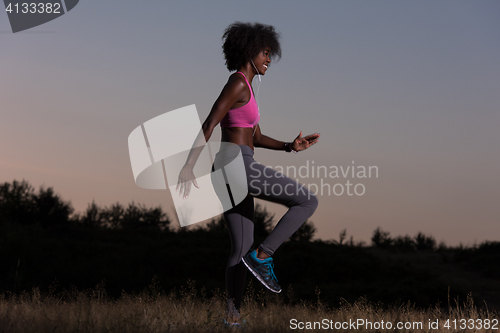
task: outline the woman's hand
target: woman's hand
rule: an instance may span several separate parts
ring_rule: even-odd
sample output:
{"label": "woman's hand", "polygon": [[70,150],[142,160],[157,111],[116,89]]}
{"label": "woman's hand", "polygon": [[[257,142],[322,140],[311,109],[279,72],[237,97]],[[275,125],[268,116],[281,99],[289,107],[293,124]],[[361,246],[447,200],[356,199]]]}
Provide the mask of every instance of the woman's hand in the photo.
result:
{"label": "woman's hand", "polygon": [[191,181],[195,187],[199,188],[199,187],[196,181],[196,177],[194,175],[193,171],[193,167],[189,165],[185,165],[182,169],[179,175],[178,179],[178,183],[176,189],[176,191],[178,191],[180,196],[183,196],[184,199],[188,198],[188,196],[190,192],[191,186]]}
{"label": "woman's hand", "polygon": [[292,150],[299,151],[304,150],[316,143],[317,143],[320,135],[319,133],[312,134],[305,137],[302,137],[302,130],[299,135],[293,141],[290,146]]}

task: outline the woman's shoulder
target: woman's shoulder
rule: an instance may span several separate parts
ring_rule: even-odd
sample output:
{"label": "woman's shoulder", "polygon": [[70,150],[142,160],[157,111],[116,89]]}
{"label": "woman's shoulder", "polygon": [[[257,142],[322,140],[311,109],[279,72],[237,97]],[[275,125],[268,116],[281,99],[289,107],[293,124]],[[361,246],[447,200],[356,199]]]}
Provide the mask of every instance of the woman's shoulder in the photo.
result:
{"label": "woman's shoulder", "polygon": [[246,81],[242,74],[235,72],[230,75],[226,84],[225,88],[229,90],[237,92],[241,92],[245,91],[247,86]]}
{"label": "woman's shoulder", "polygon": [[231,74],[228,79],[228,83],[232,81],[234,81],[238,83],[245,83],[246,85],[246,81],[244,75],[240,72],[235,72]]}

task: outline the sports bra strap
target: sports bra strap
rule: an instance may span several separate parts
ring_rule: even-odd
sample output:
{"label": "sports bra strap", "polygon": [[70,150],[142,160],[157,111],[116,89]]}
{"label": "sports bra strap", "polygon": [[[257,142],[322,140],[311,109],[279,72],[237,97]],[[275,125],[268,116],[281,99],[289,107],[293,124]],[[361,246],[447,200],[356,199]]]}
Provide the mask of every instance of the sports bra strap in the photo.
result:
{"label": "sports bra strap", "polygon": [[245,73],[243,73],[240,71],[236,72],[239,73],[242,75],[243,75],[244,78],[247,84],[248,85],[252,95],[254,95],[253,92],[253,90],[249,82],[244,74]]}

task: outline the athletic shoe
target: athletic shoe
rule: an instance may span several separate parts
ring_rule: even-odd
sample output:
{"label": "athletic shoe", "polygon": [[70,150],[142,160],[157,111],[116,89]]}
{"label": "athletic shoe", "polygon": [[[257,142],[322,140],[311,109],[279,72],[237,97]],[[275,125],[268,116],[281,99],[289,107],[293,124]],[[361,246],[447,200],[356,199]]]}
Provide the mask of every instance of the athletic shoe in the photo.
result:
{"label": "athletic shoe", "polygon": [[[239,312],[234,305],[233,300],[229,299],[228,298],[225,313],[224,318],[225,316],[224,323],[224,324],[232,326],[234,326],[234,324],[238,324],[241,320],[241,316]],[[229,319],[229,322],[225,319]]]}
{"label": "athletic shoe", "polygon": [[257,258],[257,253],[255,249],[245,255],[242,259],[247,268],[251,271],[254,276],[267,288],[272,291],[276,293],[280,293],[282,289],[278,284],[278,281],[274,273],[273,269],[274,265],[272,257],[268,257],[267,259],[261,259]]}
{"label": "athletic shoe", "polygon": [[241,319],[241,316],[239,312],[234,306],[231,301],[229,302],[226,309],[225,314],[225,318],[223,318],[223,322],[226,327],[234,327],[243,329],[247,327],[245,325],[246,321],[245,319]]}

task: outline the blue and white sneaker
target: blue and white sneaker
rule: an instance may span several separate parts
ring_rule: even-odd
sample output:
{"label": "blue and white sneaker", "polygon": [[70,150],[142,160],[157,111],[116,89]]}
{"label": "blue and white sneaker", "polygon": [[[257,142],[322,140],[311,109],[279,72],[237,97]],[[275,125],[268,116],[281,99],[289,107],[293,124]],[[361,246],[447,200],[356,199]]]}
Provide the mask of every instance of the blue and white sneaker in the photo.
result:
{"label": "blue and white sneaker", "polygon": [[267,288],[272,291],[279,294],[282,290],[278,283],[278,281],[274,273],[273,269],[274,265],[272,257],[268,257],[267,259],[261,259],[257,258],[257,253],[255,249],[246,254],[242,259],[245,265],[260,282]]}

